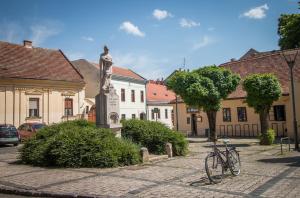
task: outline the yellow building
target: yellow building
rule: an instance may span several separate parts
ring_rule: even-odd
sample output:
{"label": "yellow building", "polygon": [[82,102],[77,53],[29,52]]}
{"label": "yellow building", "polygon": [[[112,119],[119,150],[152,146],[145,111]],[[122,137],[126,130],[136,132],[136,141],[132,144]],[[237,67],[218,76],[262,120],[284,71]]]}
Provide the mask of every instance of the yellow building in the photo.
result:
{"label": "yellow building", "polygon": [[14,124],[17,127],[23,123],[28,122],[42,122],[47,124],[56,123],[64,120],[73,119],[81,117],[84,110],[84,88],[85,84],[82,77],[65,56],[61,50],[53,50],[33,47],[31,41],[24,41],[24,45],[18,45],[0,41],[0,123]]}
{"label": "yellow building", "polygon": [[[282,51],[274,51],[261,53],[251,49],[243,56],[238,60],[231,60],[231,61],[220,65],[220,66],[231,70],[232,72],[237,73],[243,78],[250,74],[257,73],[274,73],[278,78],[281,84],[282,90],[282,95],[278,101],[274,102],[269,114],[269,127],[274,129],[277,136],[288,136],[293,137],[294,134],[292,122],[293,121],[290,88],[290,79],[289,68],[282,55]],[[246,94],[241,85],[239,85],[237,89],[229,95],[229,97],[221,102],[221,109],[217,113],[216,129],[218,136],[231,136],[254,137],[260,133],[260,126],[259,115],[255,113],[253,108],[248,107],[245,101]],[[193,107],[188,107],[179,97],[176,103],[176,99],[172,101],[174,111],[174,125],[176,130],[176,125],[178,122],[178,130],[188,135],[194,135],[205,136],[208,128],[209,128],[207,117],[203,111]],[[297,119],[300,120],[300,54],[298,54],[294,70],[294,79],[295,79]],[[292,53],[296,54],[296,50],[288,50]]]}

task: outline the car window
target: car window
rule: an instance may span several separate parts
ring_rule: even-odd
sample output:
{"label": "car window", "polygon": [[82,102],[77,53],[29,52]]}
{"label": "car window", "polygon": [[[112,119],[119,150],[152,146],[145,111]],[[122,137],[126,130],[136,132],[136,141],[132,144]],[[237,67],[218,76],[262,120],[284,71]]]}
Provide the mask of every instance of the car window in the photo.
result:
{"label": "car window", "polygon": [[31,126],[33,127],[32,128],[36,130],[40,129],[46,125],[42,124],[35,124]]}

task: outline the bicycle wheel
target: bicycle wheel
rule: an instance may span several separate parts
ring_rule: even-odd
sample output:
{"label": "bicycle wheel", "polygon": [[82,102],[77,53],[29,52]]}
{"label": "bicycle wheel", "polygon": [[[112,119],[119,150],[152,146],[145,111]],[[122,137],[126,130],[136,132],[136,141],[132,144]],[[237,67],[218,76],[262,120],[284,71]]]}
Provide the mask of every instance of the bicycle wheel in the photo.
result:
{"label": "bicycle wheel", "polygon": [[236,176],[240,174],[241,163],[240,160],[239,154],[235,149],[231,149],[230,151],[229,149],[228,156],[228,164],[230,171],[232,174],[232,175]]}
{"label": "bicycle wheel", "polygon": [[211,153],[206,157],[205,162],[205,169],[208,177],[210,181],[211,182],[216,184],[221,182],[224,174],[224,168],[221,160],[219,156],[218,156],[213,153]]}

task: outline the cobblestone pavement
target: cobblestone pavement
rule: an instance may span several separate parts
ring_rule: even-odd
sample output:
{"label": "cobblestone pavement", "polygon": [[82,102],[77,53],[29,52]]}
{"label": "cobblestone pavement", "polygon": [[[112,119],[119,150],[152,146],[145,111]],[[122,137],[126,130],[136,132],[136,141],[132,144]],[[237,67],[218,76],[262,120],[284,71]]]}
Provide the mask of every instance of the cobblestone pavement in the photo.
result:
{"label": "cobblestone pavement", "polygon": [[251,139],[233,139],[230,144],[235,145],[240,152],[242,164],[242,171],[240,175],[236,177],[231,176],[228,171],[222,183],[214,185],[209,184],[204,168],[204,158],[211,149],[210,144],[202,141],[190,144],[190,154],[185,157],[177,157],[149,164],[119,168],[103,169],[90,168],[70,169],[41,168],[22,165],[15,163],[17,158],[17,149],[13,147],[0,147],[0,189],[16,189],[33,192],[39,193],[50,194],[74,196],[79,195],[94,197],[208,197],[300,197],[300,152],[287,152],[283,155],[280,155],[280,145],[266,146],[259,146],[255,140]]}

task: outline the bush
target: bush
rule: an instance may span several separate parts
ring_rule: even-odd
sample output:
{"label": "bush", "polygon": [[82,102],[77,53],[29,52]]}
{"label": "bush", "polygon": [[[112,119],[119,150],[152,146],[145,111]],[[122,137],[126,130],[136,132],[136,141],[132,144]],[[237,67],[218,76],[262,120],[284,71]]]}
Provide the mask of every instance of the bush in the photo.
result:
{"label": "bush", "polygon": [[269,145],[273,144],[273,143],[275,139],[275,133],[273,129],[268,129],[267,133],[263,134],[260,134],[259,139],[260,137],[260,144],[263,145]]}
{"label": "bush", "polygon": [[33,165],[42,166],[73,167],[112,167],[136,164],[140,162],[141,160],[139,149],[137,145],[128,140],[124,140],[116,137],[109,129],[98,128],[93,124],[83,120],[78,120],[74,121],[70,121],[45,127],[38,131],[36,135],[25,141],[25,143],[21,150],[20,158],[24,163]]}
{"label": "bush", "polygon": [[186,155],[188,150],[188,144],[184,136],[178,132],[170,129],[163,124],[158,122],[147,121],[141,120],[134,119],[130,120],[123,120],[122,122],[123,126],[122,131],[122,137],[130,139],[134,142],[138,144],[147,148],[151,153],[158,154],[165,154],[165,144],[168,142],[172,143],[172,146],[174,155]]}

